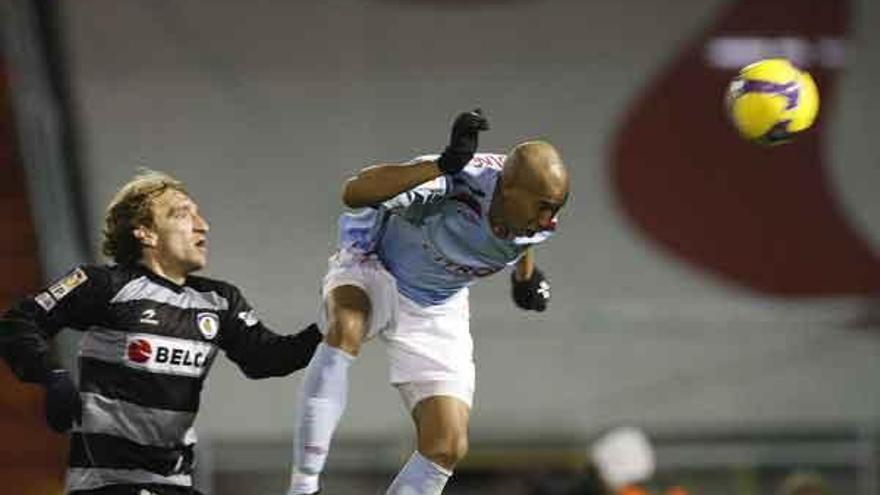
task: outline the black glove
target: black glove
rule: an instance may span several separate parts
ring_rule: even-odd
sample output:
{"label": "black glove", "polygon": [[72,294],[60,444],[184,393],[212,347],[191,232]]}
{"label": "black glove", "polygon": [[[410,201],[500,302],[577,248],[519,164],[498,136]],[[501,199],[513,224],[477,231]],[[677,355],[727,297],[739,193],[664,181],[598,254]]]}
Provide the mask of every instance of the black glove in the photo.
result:
{"label": "black glove", "polygon": [[512,296],[517,306],[525,310],[532,310],[540,312],[545,311],[551,296],[549,282],[541,271],[537,267],[533,269],[532,275],[530,279],[521,281],[517,280],[515,271],[511,272]]}
{"label": "black glove", "polygon": [[59,433],[67,432],[71,427],[74,421],[80,424],[82,417],[82,405],[80,396],[76,386],[66,370],[56,370],[49,373],[43,383],[46,390],[46,420],[51,429]]}
{"label": "black glove", "polygon": [[489,122],[483,115],[479,108],[472,111],[459,114],[453,123],[449,145],[445,149],[436,162],[440,169],[447,174],[454,174],[459,172],[472,158],[478,147],[478,133],[489,129]]}

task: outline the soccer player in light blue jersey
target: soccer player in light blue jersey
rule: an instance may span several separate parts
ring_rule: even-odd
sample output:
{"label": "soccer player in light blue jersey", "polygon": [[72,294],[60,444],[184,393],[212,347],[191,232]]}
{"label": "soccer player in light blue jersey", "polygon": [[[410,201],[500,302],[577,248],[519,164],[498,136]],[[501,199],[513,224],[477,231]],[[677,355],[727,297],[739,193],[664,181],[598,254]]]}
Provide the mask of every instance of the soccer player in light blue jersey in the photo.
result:
{"label": "soccer player in light blue jersey", "polygon": [[348,370],[364,342],[377,335],[387,344],[390,361],[390,381],[399,391],[414,420],[417,432],[417,448],[387,490],[387,494],[440,495],[453,469],[466,452],[468,424],[475,383],[472,340],[469,329],[468,287],[472,282],[511,266],[512,295],[517,306],[527,310],[544,311],[550,298],[549,282],[535,265],[532,247],[551,236],[569,192],[569,174],[556,148],[544,141],[529,141],[515,146],[508,155],[476,153],[479,133],[488,129],[488,122],[479,110],[460,114],[453,123],[450,142],[442,154],[418,158],[403,164],[382,164],[363,169],[345,182],[342,201],[355,211],[340,216],[338,251],[331,257],[322,288],[322,310],[319,324],[324,338],[307,369],[301,392],[293,449],[294,463],[289,495],[316,493],[333,434],[346,405]]}

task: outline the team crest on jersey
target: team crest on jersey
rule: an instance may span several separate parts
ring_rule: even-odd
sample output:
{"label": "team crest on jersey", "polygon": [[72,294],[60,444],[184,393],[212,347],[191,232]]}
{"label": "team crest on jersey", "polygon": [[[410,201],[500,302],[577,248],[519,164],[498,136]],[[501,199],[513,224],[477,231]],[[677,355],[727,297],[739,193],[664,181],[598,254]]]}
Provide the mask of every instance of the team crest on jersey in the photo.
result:
{"label": "team crest on jersey", "polygon": [[206,339],[210,340],[214,338],[218,332],[220,325],[219,318],[215,313],[209,312],[201,312],[203,313],[198,313],[196,318],[198,329]]}
{"label": "team crest on jersey", "polygon": [[85,272],[80,268],[78,268],[73,271],[57,282],[49,287],[48,291],[56,301],[59,301],[81,284],[85,282],[88,278]]}

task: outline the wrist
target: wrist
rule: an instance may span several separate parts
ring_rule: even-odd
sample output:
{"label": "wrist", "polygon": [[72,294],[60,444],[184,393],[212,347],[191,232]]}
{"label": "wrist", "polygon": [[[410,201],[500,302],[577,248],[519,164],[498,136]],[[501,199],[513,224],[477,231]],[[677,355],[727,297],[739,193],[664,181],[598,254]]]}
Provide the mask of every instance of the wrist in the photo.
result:
{"label": "wrist", "polygon": [[454,150],[447,147],[436,160],[435,162],[441,172],[445,174],[455,174],[461,171],[473,157],[473,153]]}
{"label": "wrist", "polygon": [[429,162],[432,168],[431,172],[436,174],[437,178],[441,176],[446,175],[446,173],[440,163],[440,157]]}
{"label": "wrist", "polygon": [[534,271],[533,267],[517,265],[514,271],[514,280],[521,282],[528,281],[533,277]]}

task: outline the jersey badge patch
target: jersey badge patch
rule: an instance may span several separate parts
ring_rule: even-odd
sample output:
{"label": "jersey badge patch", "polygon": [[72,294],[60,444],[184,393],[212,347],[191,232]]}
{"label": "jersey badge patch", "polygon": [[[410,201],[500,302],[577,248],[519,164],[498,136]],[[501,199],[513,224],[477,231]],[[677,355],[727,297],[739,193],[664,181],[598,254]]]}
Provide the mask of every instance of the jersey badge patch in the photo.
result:
{"label": "jersey badge patch", "polygon": [[218,332],[220,325],[219,318],[215,313],[207,312],[197,313],[197,325],[199,330],[206,339],[210,340],[214,338]]}
{"label": "jersey badge patch", "polygon": [[86,274],[81,268],[77,268],[59,281],[49,287],[48,291],[56,301],[59,301],[87,280],[88,278]]}
{"label": "jersey badge patch", "polygon": [[47,292],[41,292],[34,298],[35,302],[47,312],[51,311],[55,307],[56,303],[55,299]]}

